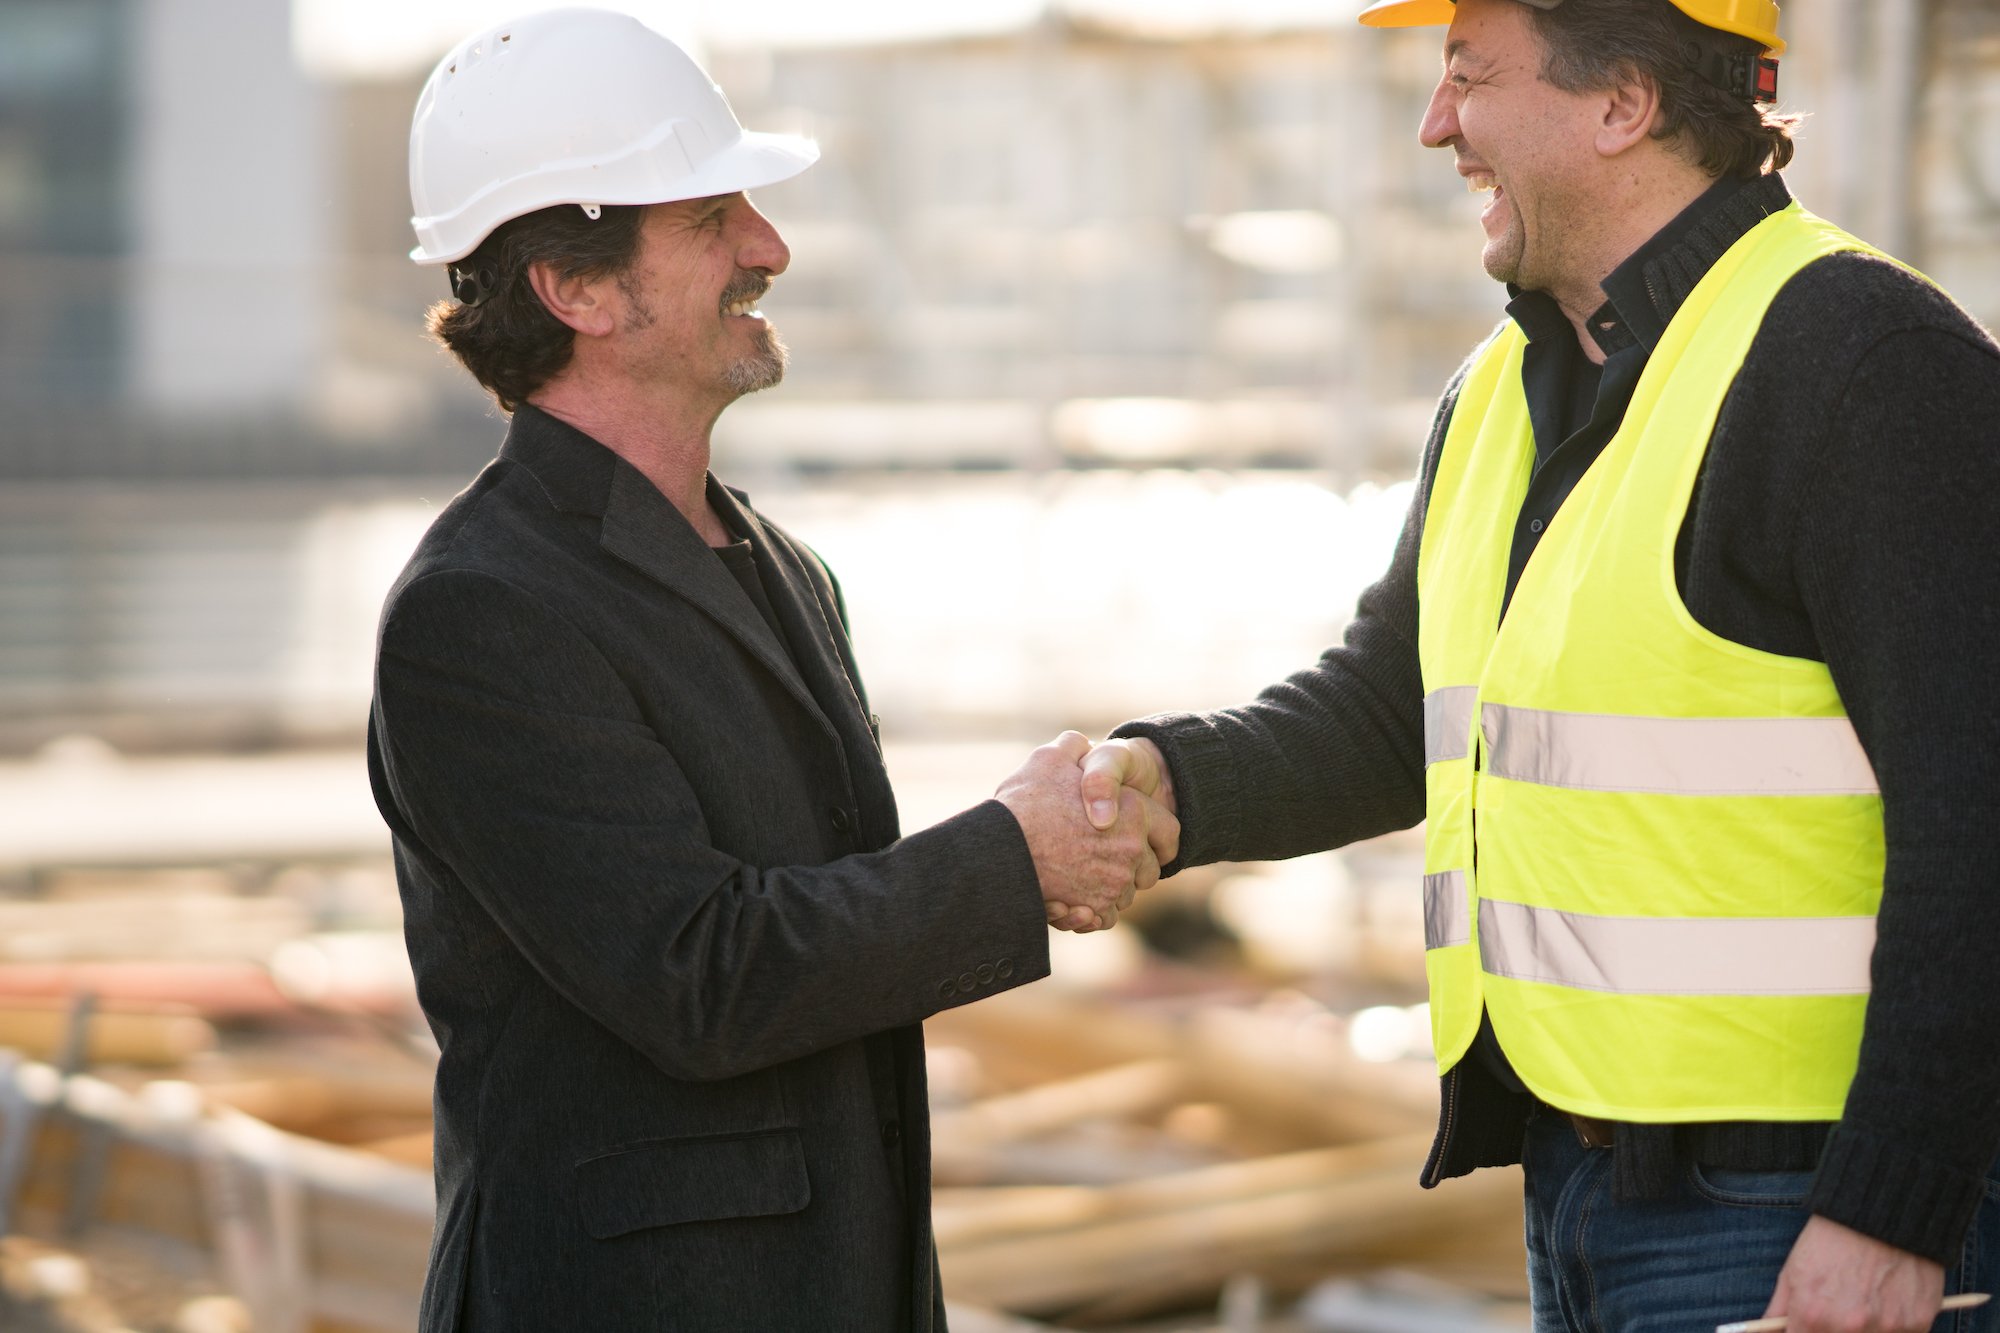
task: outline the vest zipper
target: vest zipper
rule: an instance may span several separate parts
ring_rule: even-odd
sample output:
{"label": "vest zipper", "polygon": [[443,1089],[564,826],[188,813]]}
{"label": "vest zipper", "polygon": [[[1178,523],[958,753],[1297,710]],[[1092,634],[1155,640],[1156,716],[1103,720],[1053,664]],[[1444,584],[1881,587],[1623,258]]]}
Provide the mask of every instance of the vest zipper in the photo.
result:
{"label": "vest zipper", "polygon": [[1461,1077],[1461,1071],[1455,1067],[1444,1075],[1439,1127],[1420,1178],[1420,1186],[1427,1189],[1436,1187],[1443,1179],[1444,1161],[1455,1123]]}

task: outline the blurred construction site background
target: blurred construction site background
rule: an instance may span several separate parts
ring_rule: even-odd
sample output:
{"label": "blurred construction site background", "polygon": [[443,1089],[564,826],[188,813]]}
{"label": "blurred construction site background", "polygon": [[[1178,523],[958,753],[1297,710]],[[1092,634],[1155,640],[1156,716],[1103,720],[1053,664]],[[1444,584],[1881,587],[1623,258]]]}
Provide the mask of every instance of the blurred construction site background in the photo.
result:
{"label": "blurred construction site background", "polygon": [[[815,134],[821,164],[759,198],[794,252],[765,309],[794,352],[786,384],[732,408],[718,430],[716,470],[823,553],[842,577],[908,827],[981,799],[1034,741],[1164,708],[1228,705],[1316,655],[1388,558],[1437,392],[1505,300],[1479,268],[1475,199],[1414,131],[1437,71],[1437,33],[1362,31],[1349,0],[1001,0],[945,6],[668,3],[619,4],[696,48],[749,125]],[[345,1087],[388,1064],[421,1087],[426,1041],[399,968],[396,895],[360,756],[378,601],[428,519],[495,451],[505,422],[420,328],[442,278],[410,263],[404,136],[428,64],[459,34],[532,4],[233,0],[0,0],[0,1045],[83,1072],[123,1096],[173,1079],[286,1128],[286,1104],[241,1091],[274,1071]],[[1415,1220],[1435,1244],[1370,1252],[1353,1219],[1391,1216],[1415,1182],[1397,1155],[1325,1169],[1366,1189],[1339,1223],[1301,1221],[1245,1176],[1207,1196],[1180,1176],[1327,1146],[1406,1145],[1427,1126],[1417,842],[1408,836],[1302,862],[1186,875],[1109,936],[1061,941],[1053,999],[937,1032],[941,1154],[957,1151],[965,1197],[940,1195],[948,1288],[972,1304],[1094,1326],[1169,1316],[1162,1328],[1482,1329],[1519,1317],[1507,1255]],[[2000,319],[2000,12],[1990,0],[1787,0],[1784,104],[1811,113],[1789,181],[1803,202],[1929,272],[1989,325]],[[305,1206],[257,1173],[252,1223],[209,1152],[197,1220],[151,1227],[183,1243],[169,1299],[89,1238],[142,1232],[68,1094],[9,1065],[0,1090],[1,1297],[61,1328],[408,1328],[400,1258],[339,1278]],[[1091,1205],[1130,1220],[1182,1216],[1174,1280],[1115,1262],[1134,1236],[1084,1237],[1075,1211],[998,1223],[978,1187],[1135,1190]],[[290,1128],[385,1151],[422,1203],[422,1100],[400,1122],[296,1114]],[[1065,1067],[1031,1040],[1064,1002],[1136,1024],[1088,1067]],[[146,1055],[102,1047],[94,1029],[116,1009],[204,1023]],[[272,993],[254,1003],[201,990],[248,967]],[[1195,1198],[1264,1204],[1272,1224],[1199,1213]],[[1003,1112],[1039,1088],[1055,1111],[1010,1122]],[[133,983],[134,968],[173,966],[180,985]],[[1029,1280],[1083,1253],[1070,1285]],[[1059,1096],[1083,1083],[1111,1125]]]}

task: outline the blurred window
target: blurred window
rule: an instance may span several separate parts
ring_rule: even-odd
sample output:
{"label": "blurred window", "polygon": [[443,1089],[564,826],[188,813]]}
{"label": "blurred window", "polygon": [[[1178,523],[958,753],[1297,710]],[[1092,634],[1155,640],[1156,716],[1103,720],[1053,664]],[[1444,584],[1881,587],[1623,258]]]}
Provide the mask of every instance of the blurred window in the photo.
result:
{"label": "blurred window", "polygon": [[132,20],[130,0],[14,0],[0,7],[0,278],[9,297],[0,307],[0,395],[13,403],[112,396],[122,377],[119,277],[129,245],[128,136],[133,102],[127,40]]}

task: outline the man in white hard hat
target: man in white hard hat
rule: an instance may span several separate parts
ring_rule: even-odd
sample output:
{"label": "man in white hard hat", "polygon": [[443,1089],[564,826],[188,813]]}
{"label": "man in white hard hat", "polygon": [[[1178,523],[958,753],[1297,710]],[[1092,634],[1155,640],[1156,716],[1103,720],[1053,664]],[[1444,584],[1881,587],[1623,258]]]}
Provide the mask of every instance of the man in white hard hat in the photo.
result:
{"label": "man in white hard hat", "polygon": [[1077,799],[1081,735],[1042,748],[986,804],[903,838],[831,575],[814,554],[709,475],[710,427],[736,397],[778,383],[786,356],[756,304],[789,262],[784,241],[742,192],[793,176],[815,160],[809,142],[742,131],[719,91],[684,52],[631,18],[571,9],[521,19],[463,42],[436,69],[416,110],[410,158],[419,262],[447,265],[455,299],[433,311],[433,331],[513,416],[499,458],[441,514],[390,594],[382,619],[369,757],[377,801],[391,828],[418,991],[441,1048],[436,1088],[437,1229],[419,1323],[424,1332],[942,1330],[944,1320],[931,1237],[922,1019],[1047,974],[1047,923],[1108,923],[1174,852],[1173,817],[1136,795],[1113,834],[1091,828]]}
{"label": "man in white hard hat", "polygon": [[[2000,492],[2000,347],[1940,290],[1795,204],[1777,171],[1792,159],[1794,118],[1775,114],[1779,10],[1762,0],[1385,0],[1361,16],[1374,26],[1450,25],[1421,136],[1483,194],[1483,266],[1512,296],[1507,319],[1447,387],[1399,550],[1337,649],[1244,708],[1130,723],[1088,760],[1087,799],[1112,801],[1120,779],[1177,806],[1185,863],[1295,855],[1426,821],[1425,944],[1444,1111],[1425,1186],[1486,1166],[1524,1162],[1530,1273],[1540,1333],[1707,1333],[1728,1322],[1786,1316],[1794,1333],[1920,1333],[1946,1297],[2000,1275],[2000,1001],[1989,944],[2000,935],[2000,865],[1988,829],[2000,799],[2000,722],[1989,674],[2000,653],[2000,564],[1993,559],[1992,498]],[[1996,1328],[1989,1310],[1950,1328]]]}

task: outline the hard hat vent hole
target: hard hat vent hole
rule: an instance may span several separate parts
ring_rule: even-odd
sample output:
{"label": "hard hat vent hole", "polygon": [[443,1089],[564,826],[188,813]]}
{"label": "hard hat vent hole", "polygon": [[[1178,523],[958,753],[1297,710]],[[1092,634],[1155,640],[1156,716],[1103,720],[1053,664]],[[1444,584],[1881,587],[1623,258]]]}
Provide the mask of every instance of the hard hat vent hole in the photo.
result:
{"label": "hard hat vent hole", "polygon": [[503,44],[511,41],[511,34],[502,34],[500,40]]}
{"label": "hard hat vent hole", "polygon": [[584,204],[579,205],[589,219],[594,221],[601,219],[602,206],[595,204]]}
{"label": "hard hat vent hole", "polygon": [[454,63],[448,67],[447,73],[456,74],[457,65]]}

